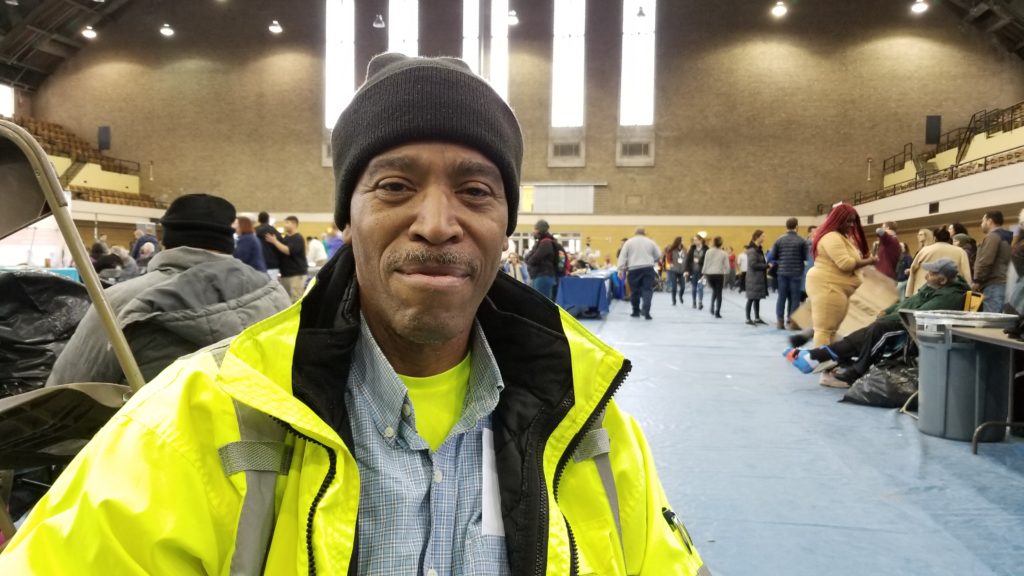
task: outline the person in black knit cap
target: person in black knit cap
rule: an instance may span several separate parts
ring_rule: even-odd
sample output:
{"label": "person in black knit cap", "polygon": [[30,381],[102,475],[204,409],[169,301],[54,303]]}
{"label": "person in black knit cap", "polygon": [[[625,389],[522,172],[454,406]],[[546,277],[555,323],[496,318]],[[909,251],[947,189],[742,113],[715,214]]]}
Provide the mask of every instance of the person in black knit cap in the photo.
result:
{"label": "person in black knit cap", "polygon": [[[148,265],[148,273],[117,284],[106,290],[107,297],[146,379],[153,378],[176,358],[238,333],[244,327],[286,307],[290,300],[278,283],[232,256],[234,245],[232,224],[235,218],[235,207],[225,199],[205,194],[188,194],[173,201],[161,220],[164,249],[153,256]],[[91,307],[55,364],[47,385],[81,382],[123,382],[124,376],[95,309]]]}

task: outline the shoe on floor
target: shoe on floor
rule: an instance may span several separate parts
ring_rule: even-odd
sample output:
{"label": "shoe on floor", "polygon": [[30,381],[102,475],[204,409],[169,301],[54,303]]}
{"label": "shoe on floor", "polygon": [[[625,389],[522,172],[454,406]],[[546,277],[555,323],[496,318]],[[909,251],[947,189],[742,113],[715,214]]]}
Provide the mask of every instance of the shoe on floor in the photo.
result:
{"label": "shoe on floor", "polygon": [[753,321],[749,319],[744,322],[748,325],[752,326],[756,326],[756,323]]}
{"label": "shoe on floor", "polygon": [[819,373],[831,370],[839,365],[835,360],[827,360],[819,363],[812,371],[812,373]]}
{"label": "shoe on floor", "polygon": [[715,318],[719,319],[723,319],[722,318],[721,314],[715,314]]}
{"label": "shoe on floor", "polygon": [[640,313],[638,312],[634,312],[630,314],[630,317],[634,317],[635,318],[640,317]]}
{"label": "shoe on floor", "polygon": [[812,334],[811,332],[798,332],[800,333],[793,334],[789,336],[789,341],[793,348],[797,348],[801,347],[811,340]]}
{"label": "shoe on floor", "polygon": [[778,318],[776,325],[777,325],[777,329],[782,330],[784,329],[784,324],[783,320],[779,319]]}
{"label": "shoe on floor", "polygon": [[800,330],[800,327],[795,323],[791,320],[789,320],[786,324],[786,329],[792,331],[796,331]]}
{"label": "shoe on floor", "polygon": [[810,350],[797,348],[788,348],[784,351],[783,355],[792,365],[805,374],[811,374],[820,363],[810,357]]}
{"label": "shoe on floor", "polygon": [[849,389],[851,385],[835,377],[831,371],[821,372],[819,379],[819,383],[821,386],[833,388],[844,389]]}
{"label": "shoe on floor", "polygon": [[704,306],[703,308],[703,304],[702,301],[699,305],[699,310],[703,310]]}
{"label": "shoe on floor", "polygon": [[767,325],[767,322],[764,321],[760,318],[756,318],[754,322],[755,322],[755,324],[763,325]]}
{"label": "shoe on floor", "polygon": [[647,320],[653,320],[653,318],[652,316],[648,314],[643,317]]}

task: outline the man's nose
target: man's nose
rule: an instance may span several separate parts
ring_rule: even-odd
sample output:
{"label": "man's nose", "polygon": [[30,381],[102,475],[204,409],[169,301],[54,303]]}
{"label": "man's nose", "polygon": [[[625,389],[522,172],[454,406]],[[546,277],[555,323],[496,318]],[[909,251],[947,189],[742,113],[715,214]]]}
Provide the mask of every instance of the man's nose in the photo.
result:
{"label": "man's nose", "polygon": [[438,245],[461,240],[463,233],[462,225],[459,220],[459,204],[454,191],[445,186],[437,185],[432,185],[421,191],[421,198],[416,216],[410,231],[414,236],[422,239],[431,244]]}

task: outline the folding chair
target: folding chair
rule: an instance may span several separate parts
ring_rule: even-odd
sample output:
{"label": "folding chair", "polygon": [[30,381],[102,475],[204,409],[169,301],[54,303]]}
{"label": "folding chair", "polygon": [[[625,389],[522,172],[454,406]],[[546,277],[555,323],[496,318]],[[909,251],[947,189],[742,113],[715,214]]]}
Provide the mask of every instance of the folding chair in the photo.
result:
{"label": "folding chair", "polygon": [[93,268],[85,246],[76,229],[56,171],[38,142],[24,128],[5,120],[0,120],[0,203],[4,208],[0,213],[0,239],[49,216],[54,217],[102,322],[129,386],[110,383],[83,383],[49,387],[0,400],[0,531],[6,544],[16,530],[7,509],[10,473],[5,471],[42,465],[68,462],[99,429],[145,382],[105,296],[99,279]]}

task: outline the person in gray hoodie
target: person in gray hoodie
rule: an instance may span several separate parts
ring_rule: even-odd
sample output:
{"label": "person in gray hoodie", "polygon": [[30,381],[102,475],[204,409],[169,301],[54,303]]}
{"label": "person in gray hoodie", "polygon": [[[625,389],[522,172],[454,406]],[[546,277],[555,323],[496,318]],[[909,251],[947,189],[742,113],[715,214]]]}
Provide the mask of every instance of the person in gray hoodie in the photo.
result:
{"label": "person in gray hoodie", "polygon": [[[152,257],[146,274],[111,287],[106,295],[146,381],[150,380],[179,357],[239,333],[242,329],[287,307],[291,300],[280,284],[232,256],[234,245],[232,224],[235,219],[235,208],[225,199],[203,194],[189,194],[173,201],[161,221],[164,228],[164,249]],[[125,378],[94,306],[90,308],[54,365],[46,386],[80,382],[123,382]]]}

